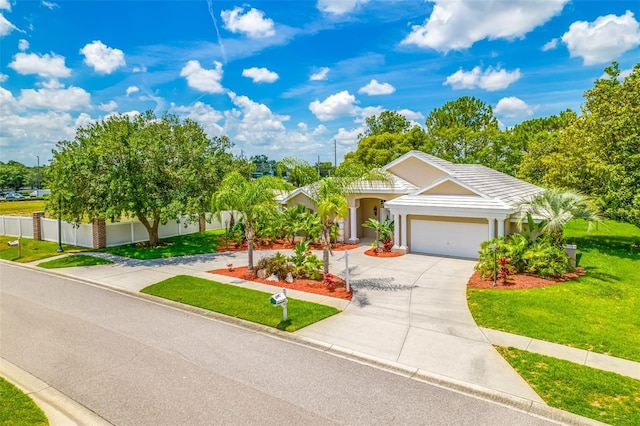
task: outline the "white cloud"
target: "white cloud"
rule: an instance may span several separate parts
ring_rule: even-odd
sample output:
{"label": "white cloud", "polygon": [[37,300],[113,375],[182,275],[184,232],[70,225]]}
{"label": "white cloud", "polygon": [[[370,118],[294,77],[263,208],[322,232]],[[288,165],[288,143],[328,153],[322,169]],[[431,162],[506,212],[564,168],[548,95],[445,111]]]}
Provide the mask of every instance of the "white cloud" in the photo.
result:
{"label": "white cloud", "polygon": [[354,95],[350,94],[348,91],[342,91],[330,96],[323,101],[315,100],[309,104],[309,109],[319,120],[324,121],[332,120],[340,117],[357,115],[359,108],[353,104],[357,103]]}
{"label": "white cloud", "polygon": [[145,66],[141,66],[137,67],[133,67],[132,72],[137,73],[143,73],[147,72],[147,67]]}
{"label": "white cloud", "polygon": [[1,73],[0,74],[0,83],[3,83],[7,81],[9,76],[5,74]]}
{"label": "white cloud", "polygon": [[274,24],[273,20],[265,17],[263,11],[252,8],[245,13],[243,8],[235,6],[233,10],[224,10],[220,12],[226,29],[234,33],[242,33],[251,38],[258,38],[269,37],[275,35]]}
{"label": "white cloud", "polygon": [[52,10],[53,9],[57,7],[59,7],[58,4],[51,2],[46,1],[42,1],[42,5]]}
{"label": "white cloud", "polygon": [[11,9],[11,3],[7,0],[0,0],[0,10],[6,10],[10,11]]}
{"label": "white cloud", "polygon": [[90,101],[90,94],[82,88],[72,86],[68,88],[43,88],[38,90],[30,89],[22,89],[19,99],[20,104],[28,108],[41,109],[48,109],[56,111],[67,111],[85,109],[91,108]]}
{"label": "white cloud", "polygon": [[556,49],[559,41],[559,38],[554,38],[549,41],[550,42],[545,43],[541,49],[543,51],[547,51]]}
{"label": "white cloud", "polygon": [[402,109],[398,111],[397,112],[402,115],[406,118],[411,121],[423,120],[425,118],[423,114],[419,112],[417,112],[407,109]]}
{"label": "white cloud", "polygon": [[28,49],[30,45],[28,41],[24,39],[20,39],[18,43],[18,48],[20,51],[24,51]]}
{"label": "white cloud", "polygon": [[23,109],[10,91],[0,86],[0,117],[16,113]]}
{"label": "white cloud", "polygon": [[327,75],[330,70],[328,67],[321,67],[319,71],[311,75],[310,78],[311,81],[316,81],[327,80]]}
{"label": "white cloud", "polygon": [[233,104],[237,107],[229,111],[225,111],[225,132],[228,134],[235,134],[234,139],[240,141],[251,144],[266,145],[272,142],[279,142],[286,130],[283,122],[288,121],[291,117],[284,115],[279,115],[272,112],[266,105],[255,102],[245,96],[239,96],[230,91],[228,94]]}
{"label": "white cloud", "polygon": [[502,116],[506,118],[510,118],[527,117],[533,115],[533,109],[527,104],[522,100],[516,97],[506,97],[499,100],[494,110],[495,114]]}
{"label": "white cloud", "polygon": [[386,95],[391,94],[395,92],[395,87],[388,83],[380,83],[376,80],[372,79],[368,84],[362,87],[358,91],[358,93],[363,93],[367,94],[371,96],[380,95]]}
{"label": "white cloud", "polygon": [[199,123],[203,128],[209,137],[224,135],[224,129],[218,122],[223,119],[223,114],[212,107],[211,106],[200,101],[198,101],[193,104],[188,106],[177,106],[173,103],[171,103],[171,109],[183,116]]}
{"label": "white cloud", "polygon": [[65,66],[65,57],[55,54],[46,54],[39,56],[33,53],[29,54],[20,52],[16,54],[12,62],[8,66],[20,74],[36,74],[42,77],[48,77],[61,78],[71,76],[71,70]]}
{"label": "white cloud", "polygon": [[109,74],[117,69],[126,65],[124,54],[122,50],[109,47],[104,44],[100,41],[93,41],[93,42],[84,46],[80,51],[85,57],[84,62],[88,65],[94,68],[95,71],[102,74]]}
{"label": "white cloud", "polygon": [[489,91],[494,91],[506,88],[511,84],[520,78],[520,70],[516,69],[515,71],[509,72],[503,69],[498,68],[494,68],[490,66],[483,72],[480,66],[476,66],[470,71],[464,71],[460,69],[453,74],[448,76],[443,85],[449,85],[455,90],[480,88]]}
{"label": "white cloud", "polygon": [[105,104],[105,103],[99,105],[99,109],[106,112],[110,112],[118,108],[118,104],[115,101],[111,100],[110,102]]}
{"label": "white cloud", "polygon": [[640,43],[640,26],[631,11],[627,11],[623,16],[617,16],[612,14],[598,17],[594,22],[578,21],[574,22],[562,37],[562,41],[567,45],[571,57],[582,57],[584,65],[590,65],[610,62],[626,51],[636,48]]}
{"label": "white cloud", "polygon": [[136,86],[129,86],[126,90],[126,96],[128,96],[131,94],[139,92],[141,90]]}
{"label": "white cloud", "polygon": [[317,8],[321,11],[325,13],[336,15],[341,15],[349,13],[357,7],[366,4],[369,0],[318,0],[317,4]]}
{"label": "white cloud", "polygon": [[0,13],[0,37],[5,36],[12,32],[13,30],[17,30],[17,27],[4,17],[4,15]]}
{"label": "white cloud", "polygon": [[254,83],[272,83],[278,80],[279,76],[277,73],[271,71],[266,68],[262,67],[263,68],[251,67],[253,68],[244,69],[241,76],[247,77],[252,79]]}
{"label": "white cloud", "polygon": [[478,41],[485,39],[505,39],[510,40],[523,37],[527,33],[561,12],[564,6],[570,0],[549,0],[541,1],[519,0],[499,0],[489,1],[467,0],[436,0],[430,16],[423,25],[414,25],[410,34],[403,40],[401,44],[412,44],[422,47],[428,47],[443,52],[468,48]]}
{"label": "white cloud", "polygon": [[203,69],[198,60],[191,60],[181,69],[180,76],[185,77],[189,86],[190,87],[202,92],[211,93],[223,93],[224,89],[221,84],[223,72],[221,62],[214,61],[215,69]]}
{"label": "white cloud", "polygon": [[374,115],[378,115],[386,109],[381,106],[368,106],[370,107],[359,108],[358,111],[359,117],[353,121],[357,123],[364,123],[366,119]]}

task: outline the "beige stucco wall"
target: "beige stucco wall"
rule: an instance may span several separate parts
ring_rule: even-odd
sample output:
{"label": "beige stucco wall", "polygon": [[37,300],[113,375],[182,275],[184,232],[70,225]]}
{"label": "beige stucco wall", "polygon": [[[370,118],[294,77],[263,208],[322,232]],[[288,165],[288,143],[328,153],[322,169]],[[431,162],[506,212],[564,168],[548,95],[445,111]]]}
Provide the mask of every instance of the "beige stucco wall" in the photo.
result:
{"label": "beige stucco wall", "polygon": [[389,169],[389,171],[403,179],[408,181],[419,187],[425,186],[446,175],[446,173],[414,157],[408,157],[407,159]]}
{"label": "beige stucco wall", "polygon": [[300,204],[304,205],[308,209],[315,212],[316,208],[315,204],[309,197],[304,194],[300,193],[288,200],[286,207],[294,207]]}
{"label": "beige stucco wall", "polygon": [[422,194],[445,195],[477,195],[477,194],[461,186],[454,182],[448,180],[440,184],[423,192]]}

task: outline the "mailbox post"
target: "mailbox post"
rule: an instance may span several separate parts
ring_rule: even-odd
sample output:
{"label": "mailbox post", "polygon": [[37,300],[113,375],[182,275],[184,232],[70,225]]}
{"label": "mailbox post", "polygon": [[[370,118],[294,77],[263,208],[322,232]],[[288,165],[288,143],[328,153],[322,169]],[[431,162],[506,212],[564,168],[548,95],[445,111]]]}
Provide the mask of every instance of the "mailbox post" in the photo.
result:
{"label": "mailbox post", "polygon": [[17,247],[18,253],[18,258],[21,258],[21,243],[19,238],[18,240],[10,241],[8,242],[8,246],[11,247]]}
{"label": "mailbox post", "polygon": [[281,306],[283,309],[283,321],[287,321],[288,318],[287,313],[287,303],[286,288],[283,288],[282,292],[278,293],[272,295],[270,299],[270,303],[275,306]]}

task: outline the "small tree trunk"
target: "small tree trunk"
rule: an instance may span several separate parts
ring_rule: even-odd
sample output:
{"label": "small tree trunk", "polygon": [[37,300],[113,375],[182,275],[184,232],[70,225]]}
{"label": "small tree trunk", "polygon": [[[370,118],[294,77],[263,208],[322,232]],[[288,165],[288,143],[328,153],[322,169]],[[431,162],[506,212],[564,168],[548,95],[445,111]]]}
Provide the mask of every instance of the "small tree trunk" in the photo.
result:
{"label": "small tree trunk", "polygon": [[159,244],[159,237],[158,233],[159,225],[159,218],[155,217],[153,221],[153,226],[146,217],[140,214],[137,214],[137,218],[143,225],[148,232],[149,242],[149,246],[154,247]]}
{"label": "small tree trunk", "polygon": [[201,213],[200,215],[199,213],[199,232],[202,232],[206,231],[206,219],[205,215]]}
{"label": "small tree trunk", "polygon": [[325,274],[329,273],[329,258],[331,249],[330,236],[330,227],[326,225],[323,225],[321,235],[321,244],[323,248],[323,270]]}
{"label": "small tree trunk", "polygon": [[252,270],[254,269],[253,262],[253,243],[254,233],[252,227],[250,223],[246,223],[246,235],[248,247],[247,246],[248,262],[248,270]]}

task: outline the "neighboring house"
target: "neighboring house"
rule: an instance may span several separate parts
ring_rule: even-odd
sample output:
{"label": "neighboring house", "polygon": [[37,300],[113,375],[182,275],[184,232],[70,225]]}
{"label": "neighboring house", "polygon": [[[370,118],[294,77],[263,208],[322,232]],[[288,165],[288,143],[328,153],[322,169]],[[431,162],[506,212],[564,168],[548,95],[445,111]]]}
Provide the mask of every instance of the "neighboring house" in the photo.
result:
{"label": "neighboring house", "polygon": [[[410,151],[384,167],[391,177],[390,183],[363,183],[359,193],[349,195],[349,215],[342,224],[345,241],[357,241],[361,238],[374,238],[374,231],[360,226],[371,217],[381,221],[392,216],[395,225],[393,251],[403,253],[410,252],[443,255],[477,259],[480,245],[483,241],[508,234],[514,231],[516,207],[518,202],[543,191],[542,188],[478,164],[455,164],[419,151]],[[299,188],[280,200],[283,205],[303,204],[313,209],[313,202],[304,188]]]}

